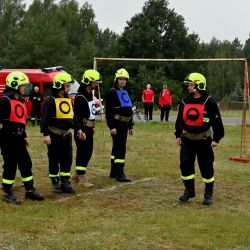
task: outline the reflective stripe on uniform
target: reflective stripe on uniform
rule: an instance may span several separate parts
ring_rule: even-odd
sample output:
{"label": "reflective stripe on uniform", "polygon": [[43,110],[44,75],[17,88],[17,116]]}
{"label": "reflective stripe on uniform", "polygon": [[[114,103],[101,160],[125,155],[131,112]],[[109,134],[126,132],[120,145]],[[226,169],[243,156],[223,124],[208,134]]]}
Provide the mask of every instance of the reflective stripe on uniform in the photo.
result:
{"label": "reflective stripe on uniform", "polygon": [[195,178],[195,174],[191,174],[193,175],[185,176],[181,176],[181,179],[184,180],[190,180]]}
{"label": "reflective stripe on uniform", "polygon": [[69,176],[70,176],[70,172],[60,172],[59,175],[64,177]]}
{"label": "reflective stripe on uniform", "polygon": [[75,169],[77,170],[86,171],[87,167],[80,166],[76,166]]}
{"label": "reflective stripe on uniform", "polygon": [[24,182],[27,182],[33,180],[33,176],[29,176],[29,177],[22,178],[23,183]]}
{"label": "reflective stripe on uniform", "polygon": [[114,162],[117,163],[125,163],[125,160],[123,159],[115,159]]}
{"label": "reflective stripe on uniform", "polygon": [[214,177],[213,177],[209,179],[203,178],[203,182],[205,183],[209,183],[214,182],[215,178],[214,180]]}
{"label": "reflective stripe on uniform", "polygon": [[203,118],[203,122],[204,122],[208,123],[210,119],[208,118]]}
{"label": "reflective stripe on uniform", "polygon": [[14,183],[14,180],[12,180],[2,179],[2,183],[6,184],[10,184],[10,185]]}
{"label": "reflective stripe on uniform", "polygon": [[55,177],[59,177],[59,173],[54,175],[53,174],[49,174],[49,177],[54,178]]}
{"label": "reflective stripe on uniform", "polygon": [[111,159],[115,159],[115,156],[111,155]]}

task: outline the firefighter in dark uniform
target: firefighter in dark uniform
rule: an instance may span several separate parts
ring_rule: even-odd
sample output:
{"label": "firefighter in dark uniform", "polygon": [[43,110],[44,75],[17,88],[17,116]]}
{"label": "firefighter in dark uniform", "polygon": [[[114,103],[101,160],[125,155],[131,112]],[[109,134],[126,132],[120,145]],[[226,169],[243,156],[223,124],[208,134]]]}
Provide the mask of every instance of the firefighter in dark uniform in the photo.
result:
{"label": "firefighter in dark uniform", "polygon": [[132,104],[131,99],[127,90],[128,86],[129,74],[124,68],[117,70],[115,76],[115,80],[113,88],[111,88],[106,97],[106,118],[107,124],[110,129],[111,137],[112,135],[113,144],[111,156],[111,168],[110,177],[113,178],[120,182],[131,182],[131,180],[125,175],[124,170],[125,162],[126,148],[127,134],[133,135],[132,108]]}
{"label": "firefighter in dark uniform", "polygon": [[32,200],[36,200],[40,201],[45,199],[42,195],[36,191],[33,185],[32,162],[27,149],[28,144],[26,132],[26,124],[27,112],[22,95],[24,95],[26,89],[26,85],[29,84],[29,79],[23,72],[16,71],[9,74],[6,79],[6,88],[4,91],[3,96],[0,100],[0,145],[4,163],[3,168],[2,183],[4,194],[3,201],[17,205],[21,204],[20,200],[13,194],[13,186],[15,179],[17,167],[19,168],[26,192],[25,197]]}
{"label": "firefighter in dark uniform", "polygon": [[85,71],[77,94],[74,101],[74,111],[75,131],[74,136],[77,148],[76,155],[76,164],[75,171],[72,176],[72,181],[79,183],[79,186],[88,188],[93,187],[93,184],[88,181],[85,176],[88,164],[93,152],[93,138],[95,130],[95,103],[93,99],[93,95],[92,91],[96,88],[99,83],[101,83],[101,77],[99,73],[95,70],[90,69]]}
{"label": "firefighter in dark uniform", "polygon": [[53,83],[53,94],[45,100],[42,106],[42,111],[40,127],[41,127],[41,132],[44,136],[44,142],[47,146],[48,150],[49,170],[49,176],[52,182],[52,192],[57,193],[75,193],[70,182],[70,176],[72,161],[72,135],[69,129],[73,128],[73,107],[72,102],[67,93],[69,92],[70,86],[74,81],[71,75],[65,72],[62,72],[55,75]]}
{"label": "firefighter in dark uniform", "polygon": [[[196,156],[197,156],[199,166],[205,187],[204,199],[203,204],[208,205],[212,204],[212,200],[214,181],[214,170],[213,166],[214,158],[213,148],[218,146],[219,142],[224,136],[224,129],[220,113],[217,104],[213,98],[207,94],[206,87],[206,80],[204,76],[198,73],[191,73],[184,79],[184,84],[188,85],[188,90],[190,95],[183,99],[179,106],[178,114],[175,126],[176,132],[175,132],[177,144],[181,146],[180,153],[180,160],[181,178],[185,187],[184,194],[179,197],[179,201],[186,202],[191,198],[195,197],[195,185],[194,181],[195,175],[195,168],[194,164]],[[211,131],[212,127],[213,134]]]}
{"label": "firefighter in dark uniform", "polygon": [[40,124],[41,108],[41,104],[43,100],[43,96],[42,95],[39,91],[39,87],[37,86],[35,86],[33,90],[33,92],[30,96],[30,98],[29,98],[32,104],[31,117],[31,121],[33,126],[35,126],[36,118],[38,126]]}

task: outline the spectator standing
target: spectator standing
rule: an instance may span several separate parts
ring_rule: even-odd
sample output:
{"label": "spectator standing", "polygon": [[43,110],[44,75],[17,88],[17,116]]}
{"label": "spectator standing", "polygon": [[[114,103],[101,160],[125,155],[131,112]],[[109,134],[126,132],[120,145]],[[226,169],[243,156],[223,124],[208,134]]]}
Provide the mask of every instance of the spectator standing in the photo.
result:
{"label": "spectator standing", "polygon": [[159,98],[159,104],[161,111],[160,117],[161,121],[163,121],[165,116],[165,121],[168,122],[169,118],[169,112],[171,108],[172,102],[172,98],[170,90],[167,87],[167,85],[163,85],[163,88],[160,93]]}
{"label": "spectator standing", "polygon": [[35,86],[33,90],[33,92],[30,96],[30,100],[32,104],[31,117],[32,126],[35,126],[36,119],[38,125],[40,124],[41,110],[41,104],[43,100],[43,96],[42,95],[39,91],[39,87],[37,86]]}
{"label": "spectator standing", "polygon": [[154,92],[151,88],[151,85],[148,83],[145,90],[143,90],[142,97],[142,101],[143,103],[145,116],[147,121],[150,120],[152,120],[153,110],[154,96]]}

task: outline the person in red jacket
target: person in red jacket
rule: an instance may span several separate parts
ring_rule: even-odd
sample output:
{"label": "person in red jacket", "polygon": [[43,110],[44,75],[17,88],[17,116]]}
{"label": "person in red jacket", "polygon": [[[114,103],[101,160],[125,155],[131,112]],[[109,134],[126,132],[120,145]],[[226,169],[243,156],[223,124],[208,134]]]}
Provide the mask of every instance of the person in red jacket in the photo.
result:
{"label": "person in red jacket", "polygon": [[160,117],[161,121],[163,121],[165,116],[165,121],[168,122],[169,117],[169,113],[172,103],[172,98],[170,90],[167,87],[167,85],[163,85],[163,88],[160,93],[159,98],[159,105],[161,109],[161,113]]}
{"label": "person in red jacket", "polygon": [[142,96],[142,100],[144,108],[144,109],[146,120],[152,120],[153,107],[154,99],[154,92],[151,88],[151,85],[148,83],[145,90],[143,90]]}
{"label": "person in red jacket", "polygon": [[224,129],[219,109],[217,104],[213,98],[207,93],[206,86],[206,79],[201,73],[191,73],[185,78],[184,82],[188,87],[189,95],[181,101],[175,126],[176,143],[181,146],[180,153],[180,160],[181,178],[185,187],[184,193],[179,197],[179,201],[186,202],[191,198],[195,197],[195,185],[194,181],[195,177],[195,165],[194,163],[197,155],[198,163],[205,187],[204,198],[203,204],[208,205],[212,204],[212,199],[214,183],[214,166],[213,168],[214,157],[213,148],[217,147],[220,141],[224,136]]}

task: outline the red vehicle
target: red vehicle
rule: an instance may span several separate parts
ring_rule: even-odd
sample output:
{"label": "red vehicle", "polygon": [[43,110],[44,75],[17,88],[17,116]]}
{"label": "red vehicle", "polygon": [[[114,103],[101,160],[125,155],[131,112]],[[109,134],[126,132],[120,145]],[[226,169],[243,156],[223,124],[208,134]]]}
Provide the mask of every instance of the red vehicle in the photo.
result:
{"label": "red vehicle", "polygon": [[[64,72],[64,70],[62,66],[58,66],[54,67],[51,67],[39,69],[1,69],[0,67],[0,97],[1,97],[5,88],[6,80],[7,75],[12,72],[15,71],[20,71],[26,74],[28,77],[31,84],[27,86],[26,90],[25,97],[26,102],[25,103],[27,109],[28,117],[30,117],[31,110],[32,106],[31,102],[29,101],[29,97],[33,90],[34,86],[38,86],[40,90],[44,97],[51,95],[52,91],[53,81],[55,75],[59,72]],[[71,88],[70,96],[74,96],[75,93],[76,94],[79,84],[76,80],[75,82]]]}

